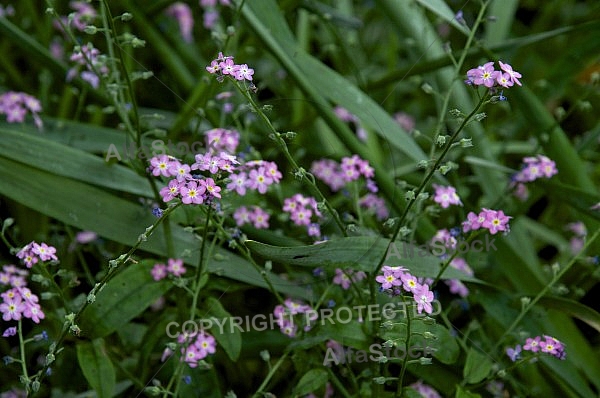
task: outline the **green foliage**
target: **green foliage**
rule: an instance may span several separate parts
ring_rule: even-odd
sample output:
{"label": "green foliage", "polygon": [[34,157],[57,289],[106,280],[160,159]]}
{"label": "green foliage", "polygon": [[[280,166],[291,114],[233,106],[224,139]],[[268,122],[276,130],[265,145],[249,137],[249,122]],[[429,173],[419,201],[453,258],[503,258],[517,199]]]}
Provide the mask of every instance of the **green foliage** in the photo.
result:
{"label": "green foliage", "polygon": [[[267,397],[271,396],[418,397],[432,392],[460,398],[489,396],[594,397],[600,389],[600,315],[598,305],[600,230],[599,81],[600,9],[596,1],[555,0],[541,5],[533,1],[485,0],[476,2],[375,0],[232,1],[208,6],[197,2],[110,0],[86,2],[24,0],[0,7],[0,189],[2,322],[0,391],[45,396]],[[153,176],[149,158],[164,154],[190,166],[200,154],[223,143],[207,143],[208,132],[217,128],[239,132],[237,173],[253,161],[274,161],[283,177],[264,194],[248,187],[244,196],[228,189],[229,173],[192,169],[195,178],[213,178],[222,195],[197,205],[183,204],[179,198],[165,202],[159,193],[174,176]],[[522,74],[522,84],[493,91],[464,83],[467,70],[490,61],[508,63]],[[368,162],[374,174],[333,188],[311,166],[318,160],[348,161],[353,154]],[[483,209],[502,210],[510,218],[507,232],[463,231],[461,223]],[[544,155],[556,163],[557,175],[517,185],[514,178],[528,157]],[[220,52],[254,69],[252,82],[205,70]],[[435,293],[432,313],[415,307],[428,297],[388,268],[389,290],[382,287],[383,265],[410,273]],[[11,316],[7,303],[20,282],[35,296],[22,302],[44,312]],[[565,358],[525,349],[527,338],[553,336],[564,345]],[[43,242],[56,248],[57,262],[41,258],[33,267],[15,254]],[[296,193],[311,198],[309,222],[300,223],[283,207]],[[30,101],[25,122],[20,122],[10,94],[25,93],[40,101],[40,110]],[[433,184],[455,187],[462,204],[441,207]],[[455,253],[449,240],[439,253],[431,238],[452,235],[469,250]],[[188,6],[194,21],[188,41],[177,19]],[[70,57],[89,42],[101,54],[98,59]],[[256,208],[267,210],[268,227],[253,225]],[[215,323],[201,334],[189,333],[209,320],[226,321],[223,331]],[[333,349],[343,359],[338,364],[323,361]],[[238,211],[246,205],[251,223],[242,225]],[[477,252],[471,244],[475,240],[494,243]],[[522,347],[520,357],[508,358],[507,348]],[[180,259],[186,273],[172,270],[173,259]],[[369,208],[367,193],[382,200]],[[474,272],[460,271],[461,260]],[[257,318],[269,325],[259,331]]]}

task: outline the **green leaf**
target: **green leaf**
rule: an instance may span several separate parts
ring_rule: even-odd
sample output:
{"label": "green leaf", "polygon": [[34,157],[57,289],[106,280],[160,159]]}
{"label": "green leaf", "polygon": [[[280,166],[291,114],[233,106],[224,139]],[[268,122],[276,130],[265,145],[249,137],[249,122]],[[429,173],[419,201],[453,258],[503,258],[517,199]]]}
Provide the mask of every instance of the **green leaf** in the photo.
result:
{"label": "green leaf", "polygon": [[136,264],[125,265],[126,269],[115,276],[96,296],[96,300],[85,309],[80,318],[80,325],[83,335],[95,338],[105,336],[119,329],[132,319],[140,314],[173,286],[171,282],[167,280],[157,282],[153,280],[150,271],[154,265],[154,261],[143,261]]}
{"label": "green leaf", "polygon": [[418,3],[432,12],[444,20],[449,23],[455,28],[466,36],[469,36],[470,33],[468,28],[457,21],[455,14],[450,8],[445,1],[441,0],[417,0]]}
{"label": "green leaf", "polygon": [[[247,246],[256,253],[271,260],[291,265],[307,267],[345,267],[370,272],[383,256],[387,254],[386,265],[394,266],[399,265],[405,266],[416,276],[435,278],[440,271],[440,260],[429,251],[431,247],[416,247],[406,242],[397,241],[395,245],[389,245],[389,240],[381,237],[365,236],[335,239],[314,245],[305,246],[283,247],[272,246],[253,241],[246,241]],[[474,282],[479,281],[449,266],[443,274],[444,279],[457,279]]]}
{"label": "green leaf", "polygon": [[600,332],[600,314],[594,309],[573,300],[560,297],[542,297],[538,303],[547,308],[554,309],[583,321],[591,327]]}
{"label": "green leaf", "polygon": [[492,368],[493,364],[488,355],[474,348],[470,348],[468,352],[466,362],[463,371],[463,376],[467,383],[474,384],[484,380],[489,374]]}
{"label": "green leaf", "polygon": [[[12,160],[25,163],[42,170],[47,170],[57,175],[71,178],[103,187],[147,197],[153,197],[148,181],[122,165],[111,165],[103,159],[80,150],[48,140],[41,136],[36,136],[11,129],[0,127],[0,134],[3,138],[0,142],[0,155]],[[124,147],[119,147],[120,151]]]}
{"label": "green leaf", "polygon": [[205,302],[207,315],[204,317],[216,317],[221,325],[224,320],[228,320],[224,324],[222,332],[219,328],[213,328],[210,333],[214,336],[218,343],[225,351],[228,356],[232,361],[236,361],[239,357],[242,345],[242,339],[240,330],[236,327],[233,327],[230,322],[233,320],[231,315],[215,297],[208,297]]}
{"label": "green leaf", "polygon": [[464,388],[459,385],[456,386],[456,391],[455,398],[481,398],[480,394],[473,393],[464,389]]}
{"label": "green leaf", "polygon": [[428,343],[436,349],[433,356],[441,362],[448,365],[456,362],[460,354],[460,348],[457,341],[457,338],[451,335],[449,330],[442,325],[437,324],[430,330],[437,338],[432,342]]}
{"label": "green leaf", "polygon": [[91,388],[95,390],[99,398],[109,398],[113,396],[116,381],[115,370],[104,347],[104,343],[102,339],[96,339],[90,342],[78,342],[76,348],[78,361],[84,375]]}
{"label": "green leaf", "polygon": [[[94,231],[103,237],[130,246],[136,243],[139,235],[157,220],[148,209],[100,189],[69,178],[57,176],[44,170],[39,169],[5,158],[0,153],[0,193],[20,203],[52,218],[81,229]],[[268,286],[258,270],[240,256],[219,247],[214,250],[221,256],[209,259],[208,270],[213,273],[253,285],[267,288]],[[187,249],[198,246],[198,241],[181,227],[171,223],[175,255],[179,256]],[[284,280],[275,275],[268,274],[272,284],[277,290],[296,297],[306,299],[311,297],[311,293],[306,289]],[[165,257],[167,253],[163,228],[158,228],[148,240],[141,245],[141,249]],[[199,260],[197,251],[190,256],[183,258],[186,264],[197,266]]]}
{"label": "green leaf", "polygon": [[295,396],[303,396],[310,393],[315,391],[325,385],[328,379],[328,374],[326,370],[322,369],[312,369],[305,374],[304,374],[296,386],[295,390],[294,392]]}

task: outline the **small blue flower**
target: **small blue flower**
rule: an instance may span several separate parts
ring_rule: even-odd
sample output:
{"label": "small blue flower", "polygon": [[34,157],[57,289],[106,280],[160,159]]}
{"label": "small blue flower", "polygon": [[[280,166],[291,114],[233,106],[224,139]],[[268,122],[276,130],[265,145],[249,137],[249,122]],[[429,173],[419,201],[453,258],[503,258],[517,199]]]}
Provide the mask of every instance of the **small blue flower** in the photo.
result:
{"label": "small blue flower", "polygon": [[507,348],[506,351],[507,354],[511,360],[511,361],[515,362],[518,359],[520,359],[521,347],[522,346],[518,345],[513,349],[514,348]]}
{"label": "small blue flower", "polygon": [[160,218],[162,216],[163,212],[163,210],[157,207],[155,207],[152,209],[152,213],[155,217]]}
{"label": "small blue flower", "polygon": [[188,385],[192,383],[191,382],[192,380],[190,375],[187,375],[183,377],[183,379],[184,383]]}
{"label": "small blue flower", "polygon": [[451,227],[450,232],[449,230],[451,236],[456,238],[457,237],[461,235],[461,228],[457,226],[452,228]]}
{"label": "small blue flower", "polygon": [[336,304],[336,302],[332,299],[330,299],[327,304],[328,308],[333,308]]}

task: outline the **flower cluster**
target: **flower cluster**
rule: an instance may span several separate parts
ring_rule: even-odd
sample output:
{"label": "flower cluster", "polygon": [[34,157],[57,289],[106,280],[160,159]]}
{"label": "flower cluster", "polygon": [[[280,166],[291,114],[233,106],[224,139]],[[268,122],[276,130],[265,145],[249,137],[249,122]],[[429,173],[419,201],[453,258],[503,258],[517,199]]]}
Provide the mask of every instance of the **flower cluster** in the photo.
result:
{"label": "flower cluster", "polygon": [[525,343],[522,348],[521,345],[517,345],[513,348],[511,347],[507,348],[506,353],[513,362],[520,358],[522,350],[535,353],[539,352],[548,354],[562,360],[566,360],[566,353],[564,344],[554,337],[545,335],[543,336],[537,336],[533,338],[527,338]]}
{"label": "flower cluster", "polygon": [[257,191],[261,194],[265,194],[269,186],[280,182],[282,178],[282,174],[278,169],[276,163],[262,160],[251,160],[236,168],[236,173],[229,176],[230,181],[227,185],[228,191],[235,191],[239,196],[244,196],[248,189]]}
{"label": "flower cluster", "polygon": [[210,354],[214,354],[216,350],[216,342],[214,337],[204,331],[202,331],[194,336],[195,338],[193,342],[191,342],[192,336],[187,336],[184,334],[180,334],[178,338],[178,343],[183,344],[189,343],[189,345],[181,350],[183,357],[182,359],[187,363],[190,368],[196,368],[199,362],[205,358]]}
{"label": "flower cluster", "polygon": [[474,231],[483,228],[488,230],[493,235],[500,231],[509,232],[510,230],[508,222],[513,217],[506,216],[502,210],[492,210],[484,208],[478,215],[473,212],[469,212],[467,216],[467,221],[462,222],[463,232]]}
{"label": "flower cluster", "polygon": [[246,224],[251,223],[255,228],[260,229],[264,229],[269,228],[269,221],[270,215],[265,211],[261,208],[257,206],[251,206],[251,208],[245,207],[247,206],[243,206],[235,210],[233,215],[237,226],[240,227]]}
{"label": "flower cluster", "polygon": [[[448,286],[451,293],[456,294],[463,298],[468,296],[469,290],[460,279],[449,279],[444,281],[447,286]],[[474,276],[474,272],[465,260],[457,257],[450,262],[450,266],[455,269],[461,271],[470,276]]]}
{"label": "flower cluster", "polygon": [[523,160],[524,164],[522,168],[518,173],[514,175],[513,180],[519,182],[523,183],[535,181],[536,179],[543,178],[550,178],[558,173],[555,162],[543,155],[538,155],[535,157],[525,157]]}
{"label": "flower cluster", "polygon": [[311,173],[326,184],[333,192],[337,192],[348,183],[357,180],[362,176],[367,179],[367,189],[373,193],[379,191],[373,179],[374,175],[374,171],[368,161],[361,159],[357,154],[350,157],[344,157],[340,163],[330,159],[323,159],[313,162],[311,166]]}
{"label": "flower cluster", "polygon": [[338,118],[342,121],[349,123],[353,123],[355,125],[356,133],[357,137],[362,141],[367,141],[367,131],[362,127],[360,123],[360,119],[355,115],[351,113],[346,109],[339,105],[334,108],[334,112]]}
{"label": "flower cluster", "polygon": [[30,112],[38,129],[41,129],[42,125],[42,121],[38,114],[42,109],[40,101],[34,97],[25,93],[10,91],[0,95],[0,114],[6,115],[6,121],[9,123],[21,123],[25,121],[26,114]]}
{"label": "flower cluster", "polygon": [[572,253],[575,254],[579,253],[582,250],[585,243],[585,238],[587,234],[587,229],[584,223],[580,221],[576,222],[573,222],[566,225],[565,228],[575,234],[570,240],[570,248]]}
{"label": "flower cluster", "polygon": [[200,0],[199,4],[204,10],[203,22],[203,26],[207,29],[213,29],[215,26],[219,18],[220,14],[217,8],[217,3],[223,6],[231,6],[230,0]]}
{"label": "flower cluster", "polygon": [[451,186],[441,186],[436,184],[432,184],[435,190],[434,202],[439,204],[443,209],[447,208],[451,205],[456,205],[461,206],[463,205],[459,197],[456,192],[455,188]]}
{"label": "flower cluster", "polygon": [[333,279],[333,283],[341,286],[345,290],[349,289],[352,283],[358,282],[366,278],[366,273],[362,271],[356,271],[349,269],[343,270],[338,267],[335,271],[335,275]]}
{"label": "flower cluster", "polygon": [[205,132],[205,139],[207,147],[211,153],[215,154],[216,153],[225,152],[230,154],[234,154],[239,144],[240,135],[238,131],[221,128],[215,128]]}
{"label": "flower cluster", "polygon": [[[0,294],[2,301],[0,304],[0,312],[4,321],[8,321],[13,320],[18,321],[23,318],[32,319],[36,324],[46,317],[40,306],[38,296],[32,293],[30,289],[26,287],[27,283],[25,278],[29,275],[27,270],[17,268],[13,265],[4,265],[0,274],[0,285],[9,287],[10,288]],[[13,336],[17,328],[9,328],[3,334],[4,337]]]}
{"label": "flower cluster", "polygon": [[528,191],[525,184],[541,178],[550,178],[558,173],[555,162],[543,155],[538,155],[535,157],[525,157],[520,171],[512,176],[511,188],[514,188],[514,193],[520,200],[526,200],[528,196]]}
{"label": "flower cluster", "polygon": [[159,281],[165,278],[169,275],[173,275],[175,277],[179,277],[185,273],[186,269],[183,264],[183,259],[177,259],[169,258],[166,265],[163,263],[159,263],[155,264],[151,271],[151,275],[155,281]]}
{"label": "flower cluster", "polygon": [[85,1],[70,1],[69,6],[74,10],[68,17],[64,16],[60,18],[61,22],[54,21],[54,27],[63,32],[63,26],[62,28],[61,23],[65,26],[72,27],[82,33],[96,18],[98,14],[96,9],[87,2]]}
{"label": "flower cluster", "polygon": [[251,81],[253,80],[254,69],[249,68],[247,64],[243,64],[239,65],[234,63],[233,56],[225,56],[219,51],[218,57],[212,61],[210,65],[205,68],[210,74],[216,74],[219,81],[222,81],[226,76],[230,76],[236,80],[242,81],[246,80]]}
{"label": "flower cluster", "polygon": [[195,157],[196,162],[191,165],[184,164],[175,158],[165,155],[156,156],[150,159],[150,165],[149,170],[154,176],[175,177],[168,182],[167,186],[160,189],[160,194],[164,201],[167,202],[179,197],[184,204],[201,204],[207,201],[211,201],[215,198],[221,198],[220,193],[221,189],[211,177],[203,178],[191,174],[191,170],[207,171],[211,174],[218,174],[222,172],[230,173],[235,169],[235,165],[239,163],[234,156],[223,152],[216,156],[214,156],[207,152],[206,154],[197,154]]}
{"label": "flower cluster", "polygon": [[368,193],[360,198],[358,202],[360,206],[364,208],[369,212],[375,214],[376,218],[381,221],[389,217],[389,211],[385,203],[384,199],[372,193]]}
{"label": "flower cluster", "polygon": [[[294,315],[302,314],[312,310],[311,306],[289,298],[285,300],[283,305],[277,305],[274,310],[274,315],[277,323],[280,328],[281,332],[290,337],[295,337],[298,330],[297,324],[294,321]],[[304,329],[306,331],[310,330],[310,326],[306,325]]]}
{"label": "flower cluster", "polygon": [[320,237],[321,233],[319,225],[311,220],[314,214],[317,218],[322,217],[322,213],[318,210],[318,205],[316,199],[312,197],[305,197],[301,194],[296,194],[291,197],[284,200],[283,210],[289,214],[291,219],[295,225],[307,227],[308,236]]}
{"label": "flower cluster", "polygon": [[40,261],[44,262],[47,261],[53,261],[57,262],[59,260],[55,254],[57,249],[44,243],[38,244],[34,240],[19,250],[16,255],[27,268],[31,268],[32,266]]}
{"label": "flower cluster", "polygon": [[89,83],[94,88],[98,88],[100,83],[100,76],[108,76],[109,70],[104,57],[100,55],[100,51],[94,47],[90,42],[86,46],[76,47],[73,53],[70,57],[70,61],[75,63],[75,66],[67,72],[66,80],[71,81],[77,74],[83,80]]}
{"label": "flower cluster", "polygon": [[194,24],[194,20],[190,6],[185,3],[181,2],[176,2],[171,5],[165,10],[166,15],[170,16],[176,19],[179,26],[181,36],[182,36],[185,42],[190,43],[193,41],[192,33]]}
{"label": "flower cluster", "polygon": [[392,267],[384,265],[381,270],[383,275],[379,275],[374,279],[381,284],[380,290],[385,291],[390,291],[394,295],[402,295],[402,288],[407,292],[413,294],[414,299],[417,304],[417,310],[419,314],[423,311],[430,314],[434,311],[431,303],[434,299],[433,293],[430,289],[431,280],[423,280],[410,274],[406,268],[402,267]]}
{"label": "flower cluster", "polygon": [[482,85],[488,88],[501,87],[508,88],[516,84],[520,86],[522,85],[519,80],[522,76],[521,74],[513,70],[511,65],[498,61],[501,70],[499,71],[495,70],[493,61],[467,71],[467,79],[464,83],[471,85],[478,86]]}

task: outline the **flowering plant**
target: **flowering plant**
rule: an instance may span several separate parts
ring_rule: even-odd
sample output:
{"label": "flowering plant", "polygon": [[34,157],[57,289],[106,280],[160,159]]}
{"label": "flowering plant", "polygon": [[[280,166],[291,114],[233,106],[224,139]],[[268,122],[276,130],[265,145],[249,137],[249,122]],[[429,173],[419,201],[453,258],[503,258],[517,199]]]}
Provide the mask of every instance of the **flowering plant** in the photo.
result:
{"label": "flowering plant", "polygon": [[[599,123],[586,112],[598,103],[595,43],[584,33],[595,26],[580,14],[566,15],[554,2],[533,15],[524,3],[507,8],[503,1],[481,0],[452,13],[453,2],[339,2],[293,2],[222,0],[140,2],[130,0],[70,1],[18,1],[0,8],[0,28],[4,58],[0,72],[0,305],[1,397],[41,396],[286,397],[596,396],[600,388],[600,363],[595,355],[600,319],[597,306],[600,197],[596,169]],[[560,52],[579,62],[559,62],[551,57]],[[583,1],[577,10],[593,10],[593,4]]]}

